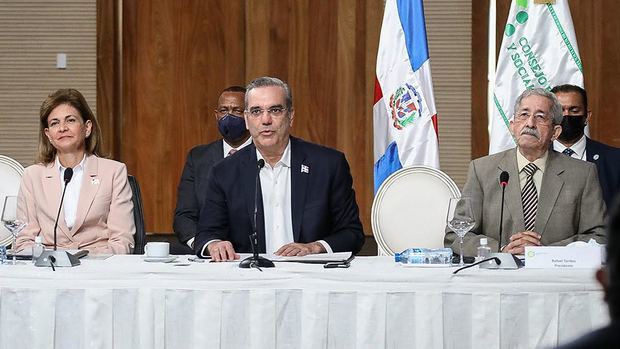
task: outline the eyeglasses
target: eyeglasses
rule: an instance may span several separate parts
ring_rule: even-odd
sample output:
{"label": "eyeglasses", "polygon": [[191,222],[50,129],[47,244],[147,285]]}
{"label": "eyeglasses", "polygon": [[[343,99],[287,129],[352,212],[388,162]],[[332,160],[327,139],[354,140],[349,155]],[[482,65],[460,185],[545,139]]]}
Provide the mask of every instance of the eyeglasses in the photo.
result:
{"label": "eyeglasses", "polygon": [[274,117],[279,117],[284,115],[287,110],[287,109],[281,106],[274,106],[265,110],[257,107],[258,108],[253,108],[248,111],[248,115],[255,118],[262,116],[265,111],[271,116]]}
{"label": "eyeglasses", "polygon": [[525,111],[520,112],[514,115],[515,120],[520,121],[520,122],[528,120],[534,115],[534,119],[537,124],[546,124],[551,122],[551,118],[546,114],[541,112],[532,114],[532,113]]}

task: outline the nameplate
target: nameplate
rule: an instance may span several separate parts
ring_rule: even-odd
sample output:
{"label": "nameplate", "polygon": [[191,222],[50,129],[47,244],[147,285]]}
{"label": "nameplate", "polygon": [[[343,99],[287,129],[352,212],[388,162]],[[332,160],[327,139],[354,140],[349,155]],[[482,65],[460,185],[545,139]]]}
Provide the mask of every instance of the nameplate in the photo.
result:
{"label": "nameplate", "polygon": [[597,268],[601,266],[602,256],[602,246],[581,246],[577,247],[555,246],[527,246],[525,249],[525,268]]}

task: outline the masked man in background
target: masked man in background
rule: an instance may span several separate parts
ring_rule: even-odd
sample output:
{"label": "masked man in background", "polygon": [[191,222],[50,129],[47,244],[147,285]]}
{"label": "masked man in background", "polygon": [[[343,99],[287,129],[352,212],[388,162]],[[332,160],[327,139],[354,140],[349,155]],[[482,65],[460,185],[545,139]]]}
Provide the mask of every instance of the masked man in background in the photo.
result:
{"label": "masked man in background", "polygon": [[243,117],[244,109],[245,88],[240,86],[231,86],[222,91],[219,98],[217,107],[214,111],[214,115],[217,122],[219,131],[223,138],[208,144],[196,146],[189,152],[180,181],[178,188],[176,209],[174,214],[173,229],[182,245],[178,254],[194,254],[194,240],[196,233],[196,228],[200,212],[205,200],[207,177],[213,165],[226,157],[231,155],[251,143],[251,138]]}

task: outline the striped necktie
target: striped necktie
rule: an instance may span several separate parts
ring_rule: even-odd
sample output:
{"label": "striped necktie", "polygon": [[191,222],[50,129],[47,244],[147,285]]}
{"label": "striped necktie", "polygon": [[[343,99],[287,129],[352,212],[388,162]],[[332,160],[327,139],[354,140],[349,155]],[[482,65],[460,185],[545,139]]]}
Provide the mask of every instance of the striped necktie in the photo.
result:
{"label": "striped necktie", "polygon": [[523,170],[527,176],[526,183],[522,191],[522,199],[525,228],[528,231],[533,231],[535,225],[538,197],[536,188],[534,184],[533,177],[534,173],[539,169],[534,163],[530,163],[523,168]]}
{"label": "striped necktie", "polygon": [[571,149],[569,148],[566,148],[562,153],[570,157],[574,154],[576,153]]}

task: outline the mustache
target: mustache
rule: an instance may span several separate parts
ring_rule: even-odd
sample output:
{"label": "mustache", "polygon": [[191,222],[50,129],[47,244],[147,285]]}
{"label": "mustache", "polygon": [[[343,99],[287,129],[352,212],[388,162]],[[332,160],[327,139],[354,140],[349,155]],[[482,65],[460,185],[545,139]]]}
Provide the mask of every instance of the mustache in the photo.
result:
{"label": "mustache", "polygon": [[526,125],[521,131],[520,135],[530,135],[535,137],[538,139],[540,139],[540,134],[537,129],[528,127]]}

